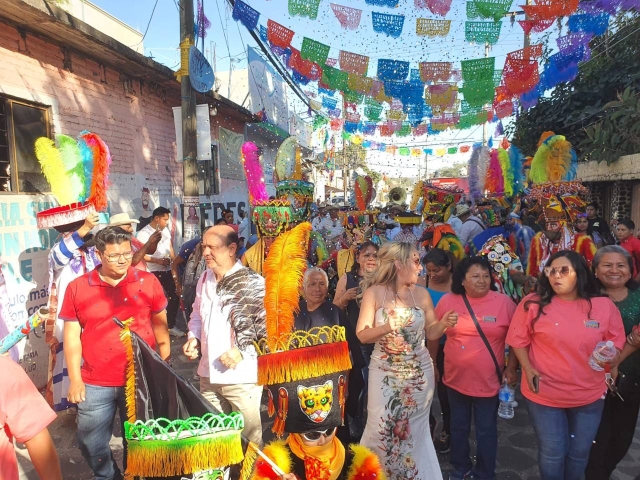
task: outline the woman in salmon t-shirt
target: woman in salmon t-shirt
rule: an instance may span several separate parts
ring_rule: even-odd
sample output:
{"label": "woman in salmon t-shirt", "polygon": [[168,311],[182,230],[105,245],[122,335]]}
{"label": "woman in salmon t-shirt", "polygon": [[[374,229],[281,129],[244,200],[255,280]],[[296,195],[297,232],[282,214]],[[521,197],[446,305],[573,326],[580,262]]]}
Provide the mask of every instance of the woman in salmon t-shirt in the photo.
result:
{"label": "woman in salmon t-shirt", "polygon": [[[443,383],[447,386],[451,417],[450,434],[451,463],[454,469],[449,477],[455,480],[461,480],[471,473],[476,479],[495,479],[495,469],[497,449],[497,424],[498,392],[504,377],[510,383],[516,383],[517,361],[511,361],[505,371],[505,340],[516,306],[508,296],[491,290],[496,288],[491,276],[491,266],[486,258],[477,256],[463,259],[453,272],[450,293],[443,296],[436,306],[436,315],[442,317],[445,312],[453,310],[458,314],[457,326],[446,330],[447,340],[444,347],[444,376]],[[473,413],[478,448],[476,466],[470,458],[469,435]],[[500,378],[491,354],[480,336],[465,302],[465,296],[475,316],[490,345],[497,362]]]}
{"label": "woman in salmon t-shirt", "polygon": [[580,480],[584,474],[592,444],[597,432],[603,409],[606,390],[604,371],[599,372],[592,369],[588,361],[598,342],[611,340],[619,351],[625,343],[624,327],[619,311],[609,298],[601,296],[594,277],[583,257],[572,251],[563,250],[551,256],[541,275],[536,292],[524,298],[514,316],[507,338],[523,369],[522,389],[538,441],[538,462],[542,480]]}

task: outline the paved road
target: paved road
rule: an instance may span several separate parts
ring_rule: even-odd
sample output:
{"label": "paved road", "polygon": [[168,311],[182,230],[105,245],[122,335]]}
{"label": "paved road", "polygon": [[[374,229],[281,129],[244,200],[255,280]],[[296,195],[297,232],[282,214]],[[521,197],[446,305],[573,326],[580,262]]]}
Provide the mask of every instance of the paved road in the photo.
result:
{"label": "paved road", "polygon": [[[499,420],[499,438],[497,480],[532,480],[539,479],[536,457],[537,453],[536,440],[525,407],[517,407],[515,417],[510,420]],[[92,476],[78,449],[76,437],[75,416],[62,411],[50,429],[61,460],[64,480],[90,480]],[[639,421],[634,442],[629,452],[612,477],[613,480],[640,480],[640,423]],[[183,340],[172,340],[172,351],[176,369],[184,378],[192,379],[196,364],[189,362],[179,353]],[[18,455],[21,472],[21,479],[36,480],[38,479],[28,459],[28,455],[24,446],[18,446]],[[116,423],[111,441],[112,447],[120,464],[122,459],[122,449],[120,428]],[[448,461],[448,455],[441,455],[440,461],[445,480],[451,467]],[[435,414],[440,413],[437,403],[434,407]],[[472,451],[475,450],[475,442],[472,442]],[[522,398],[518,395],[517,399],[523,404]],[[265,422],[268,423],[265,406]]]}

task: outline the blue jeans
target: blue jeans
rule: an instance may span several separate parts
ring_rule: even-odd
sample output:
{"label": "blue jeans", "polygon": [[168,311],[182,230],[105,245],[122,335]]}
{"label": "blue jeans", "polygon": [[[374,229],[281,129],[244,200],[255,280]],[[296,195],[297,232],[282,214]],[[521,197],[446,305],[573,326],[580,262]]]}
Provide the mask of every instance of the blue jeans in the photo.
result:
{"label": "blue jeans", "polygon": [[584,406],[569,408],[557,408],[545,406],[527,400],[528,411],[538,440],[538,460],[541,480],[580,480],[584,474],[592,445],[597,433],[601,418],[605,400],[600,399],[592,403]]}
{"label": "blue jeans", "polygon": [[[126,419],[126,411],[124,387],[104,387],[85,384],[85,401],[78,404],[77,431],[80,450],[83,456],[94,473],[96,480],[120,480],[122,475],[114,459],[109,443],[112,435],[116,409],[118,408],[122,425]],[[125,467],[126,469],[126,443],[123,438]]]}
{"label": "blue jeans", "polygon": [[[466,474],[471,473],[475,478],[485,480],[495,480],[495,473],[497,449],[497,422],[498,396],[490,397],[474,397],[465,395],[451,388],[447,388],[450,411],[450,462],[454,469],[449,478],[459,480],[464,478]],[[474,422],[477,445],[476,465],[474,467],[470,458],[470,450],[469,439],[471,428],[472,414]]]}

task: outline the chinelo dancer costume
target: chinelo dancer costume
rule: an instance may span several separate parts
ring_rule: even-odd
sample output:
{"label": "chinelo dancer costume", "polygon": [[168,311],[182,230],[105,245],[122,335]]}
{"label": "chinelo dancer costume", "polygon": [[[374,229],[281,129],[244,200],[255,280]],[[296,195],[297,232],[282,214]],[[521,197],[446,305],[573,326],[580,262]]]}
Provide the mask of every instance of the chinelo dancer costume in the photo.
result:
{"label": "chinelo dancer costume", "polygon": [[[343,424],[347,389],[347,373],[351,366],[344,326],[316,327],[308,331],[293,331],[303,273],[306,267],[306,246],[311,228],[310,223],[303,223],[276,239],[265,265],[267,291],[265,297],[265,306],[267,313],[267,338],[257,344],[259,383],[267,386],[269,395],[269,416],[276,415],[272,430],[279,438],[288,433],[286,440],[275,440],[264,447],[264,453],[284,473],[293,473],[301,480],[321,480],[352,479],[377,480],[386,478],[377,457],[368,449],[356,445],[344,446],[335,435],[335,429]],[[255,480],[275,480],[281,477],[265,459],[257,458],[251,478]]]}
{"label": "chinelo dancer costume", "polygon": [[456,188],[444,188],[420,181],[416,186],[410,208],[415,208],[417,212],[422,214],[426,220],[428,226],[424,231],[419,241],[427,251],[433,248],[439,248],[450,253],[459,260],[465,257],[465,251],[452,226],[446,223],[451,216],[453,210],[462,197],[463,191]]}
{"label": "chinelo dancer costume", "polygon": [[[289,137],[277,151],[275,174],[277,178],[276,191],[276,196],[278,200],[289,202],[292,210],[292,226],[309,221],[311,217],[311,206],[314,200],[314,184],[308,181],[302,168],[302,151],[294,137]],[[319,232],[311,231],[308,252],[308,265],[319,265],[326,261],[329,256],[326,245],[322,236]]]}
{"label": "chinelo dancer costume", "polygon": [[87,242],[89,236],[86,228],[79,234],[80,229],[90,215],[107,210],[108,175],[111,158],[108,146],[98,135],[84,131],[77,139],[66,135],[56,135],[56,141],[43,137],[35,141],[35,153],[53,193],[60,206],[40,212],[36,215],[37,225],[40,229],[54,228],[61,233],[61,238],[50,250],[48,261],[49,273],[49,305],[50,317],[47,321],[47,342],[51,347],[52,360],[50,366],[49,386],[47,396],[57,411],[72,406],[65,397],[69,387],[69,382],[63,350],[64,321],[57,319],[58,300],[63,299],[68,285],[71,281],[94,269],[99,263],[94,250]]}
{"label": "chinelo dancer costume", "polygon": [[582,198],[588,191],[583,185],[575,181],[577,162],[577,157],[570,143],[562,136],[553,134],[553,132],[545,132],[540,139],[539,147],[531,163],[530,177],[534,184],[529,193],[529,198],[538,202],[532,211],[539,214],[538,222],[544,230],[533,237],[527,262],[527,275],[537,276],[545,265],[550,256],[560,250],[572,250],[578,253],[591,263],[597,249],[590,237],[573,233],[567,222],[574,221],[577,214],[584,211],[586,204]]}
{"label": "chinelo dancer costume", "polygon": [[355,182],[355,210],[340,213],[339,216],[344,226],[344,232],[342,242],[346,247],[335,252],[338,277],[341,277],[353,267],[359,246],[372,239],[374,227],[377,221],[378,210],[370,210],[369,206],[371,201],[374,197],[373,183],[370,177],[366,177],[358,176]]}
{"label": "chinelo dancer costume", "polygon": [[257,228],[259,238],[255,245],[248,249],[242,257],[242,263],[257,273],[263,276],[263,267],[271,245],[276,237],[285,231],[293,217],[290,201],[280,199],[270,200],[266,188],[263,169],[259,157],[259,149],[253,142],[245,142],[242,147],[242,159],[249,192],[249,201],[253,210],[252,219]]}

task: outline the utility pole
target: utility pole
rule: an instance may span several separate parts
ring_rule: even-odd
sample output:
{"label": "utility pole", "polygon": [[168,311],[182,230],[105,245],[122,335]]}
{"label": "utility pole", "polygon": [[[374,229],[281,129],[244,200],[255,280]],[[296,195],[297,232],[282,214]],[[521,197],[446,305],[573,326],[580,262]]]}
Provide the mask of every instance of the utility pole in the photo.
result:
{"label": "utility pole", "polygon": [[[181,77],[182,156],[183,174],[183,219],[188,212],[188,206],[199,205],[198,177],[197,168],[197,141],[196,118],[196,94],[191,85],[188,70]],[[181,46],[194,44],[194,15],[193,0],[180,0],[180,34]],[[185,228],[182,235],[186,239],[194,235]],[[181,68],[186,69],[187,66],[183,64]],[[184,62],[185,55],[180,55]],[[200,212],[197,206],[195,211]]]}
{"label": "utility pole", "polygon": [[[523,43],[525,48],[530,46],[530,30],[525,30],[524,37],[524,41]],[[531,0],[526,0],[524,5],[531,5]],[[529,17],[525,10],[525,20],[529,20]]]}

